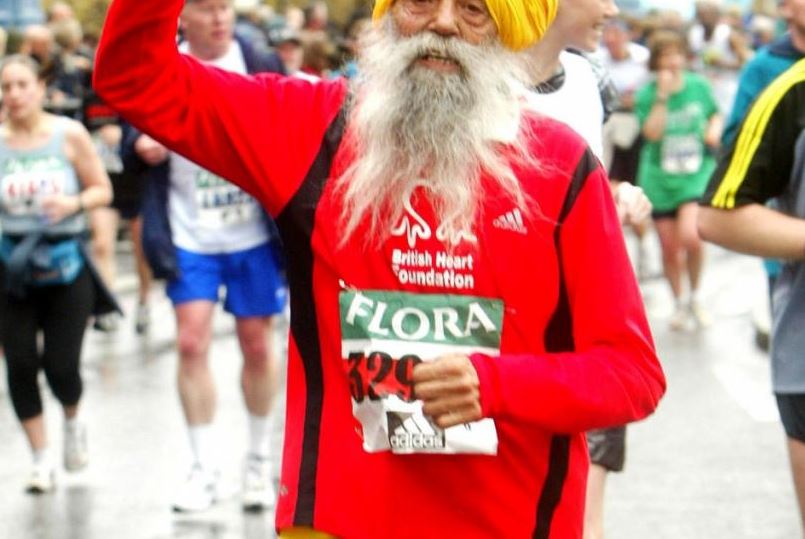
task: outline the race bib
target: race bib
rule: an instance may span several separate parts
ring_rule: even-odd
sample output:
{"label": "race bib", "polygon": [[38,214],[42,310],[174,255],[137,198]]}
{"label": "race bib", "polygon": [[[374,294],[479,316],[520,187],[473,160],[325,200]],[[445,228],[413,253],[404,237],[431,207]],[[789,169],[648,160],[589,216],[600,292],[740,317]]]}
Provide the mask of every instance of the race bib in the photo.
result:
{"label": "race bib", "polygon": [[46,197],[65,193],[66,175],[64,169],[46,170],[48,169],[33,170],[19,169],[4,174],[0,183],[0,187],[6,212],[11,215],[19,216],[26,215],[41,215],[41,200]]}
{"label": "race bib", "polygon": [[196,200],[198,211],[199,224],[206,228],[221,228],[253,221],[259,217],[259,207],[256,201],[249,195],[233,184],[206,170],[199,168],[196,174]]}
{"label": "race bib", "polygon": [[499,355],[504,305],[501,300],[458,295],[422,294],[387,291],[342,291],[339,298],[342,335],[342,360],[349,381],[354,415],[363,428],[363,448],[368,452],[390,451],[399,454],[429,453],[434,454],[497,454],[497,434],[493,420],[487,419],[443,429],[422,413],[422,402],[414,398],[413,367],[424,361],[431,361],[449,353]]}
{"label": "race bib", "polygon": [[698,136],[689,134],[687,135],[669,135],[664,138],[661,144],[661,163],[663,171],[670,174],[692,174],[698,172],[702,167],[704,148]]}

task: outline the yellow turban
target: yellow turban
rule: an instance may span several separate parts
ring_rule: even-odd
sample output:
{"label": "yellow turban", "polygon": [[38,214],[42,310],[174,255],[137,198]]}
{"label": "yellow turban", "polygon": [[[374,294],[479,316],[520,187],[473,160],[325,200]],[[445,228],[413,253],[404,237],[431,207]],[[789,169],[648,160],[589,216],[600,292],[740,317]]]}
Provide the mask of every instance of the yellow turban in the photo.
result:
{"label": "yellow turban", "polygon": [[[510,49],[517,51],[528,47],[541,39],[556,15],[559,0],[485,0],[491,15],[496,24],[501,42]],[[394,0],[376,0],[373,12],[373,20],[377,21],[385,15]]]}

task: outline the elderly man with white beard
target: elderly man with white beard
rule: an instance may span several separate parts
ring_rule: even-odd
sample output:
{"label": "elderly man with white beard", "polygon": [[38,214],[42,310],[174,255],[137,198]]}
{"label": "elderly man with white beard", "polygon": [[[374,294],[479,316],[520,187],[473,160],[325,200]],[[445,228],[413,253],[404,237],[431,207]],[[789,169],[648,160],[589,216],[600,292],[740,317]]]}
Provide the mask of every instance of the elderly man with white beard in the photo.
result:
{"label": "elderly man with white beard", "polygon": [[212,69],[177,53],[174,38],[181,0],[115,0],[111,7],[98,54],[94,83],[101,96],[140,129],[254,195],[276,219],[287,254],[291,304],[285,445],[275,523],[281,537],[405,538],[410,537],[496,537],[581,538],[587,459],[583,431],[638,420],[654,411],[666,387],[626,252],[604,172],[580,138],[562,124],[526,113],[513,52],[538,41],[556,12],[556,0],[381,0],[374,8],[375,27],[363,50],[359,79],[312,82],[269,75],[247,77]]}

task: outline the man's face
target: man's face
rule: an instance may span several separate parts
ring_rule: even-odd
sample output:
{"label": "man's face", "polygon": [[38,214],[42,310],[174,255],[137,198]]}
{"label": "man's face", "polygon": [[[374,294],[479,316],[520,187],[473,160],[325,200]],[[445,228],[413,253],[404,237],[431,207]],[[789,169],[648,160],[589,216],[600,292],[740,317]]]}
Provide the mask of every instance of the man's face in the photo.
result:
{"label": "man's face", "polygon": [[231,0],[189,0],[186,5],[181,15],[180,21],[185,37],[190,45],[191,51],[202,59],[209,60],[214,59],[225,53],[232,39],[235,16]]}
{"label": "man's face", "polygon": [[783,0],[780,6],[780,16],[785,19],[794,32],[805,33],[805,0]]}
{"label": "man's face", "polygon": [[[396,0],[391,9],[391,15],[398,31],[402,37],[408,37],[425,32],[431,32],[444,38],[458,38],[472,45],[478,45],[488,42],[497,35],[496,26],[483,0]],[[454,60],[434,55],[423,55],[414,61],[418,66],[441,72],[454,73],[459,71],[460,67]]]}
{"label": "man's face", "polygon": [[629,36],[626,30],[616,25],[608,25],[603,32],[602,42],[609,52],[612,57],[618,59],[622,58],[626,52],[629,40]]}
{"label": "man's face", "polygon": [[608,21],[615,17],[619,12],[614,0],[560,0],[556,19],[553,23],[561,33],[565,40],[566,46],[587,51],[594,51],[600,43],[604,29]]}
{"label": "man's face", "polygon": [[708,1],[704,1],[697,4],[696,9],[696,17],[703,25],[712,27],[716,25],[720,17],[720,8],[715,4]]}
{"label": "man's face", "polygon": [[285,41],[276,46],[276,52],[282,61],[284,66],[289,74],[297,72],[301,69],[303,61],[303,54],[304,52],[301,44],[295,41]]}

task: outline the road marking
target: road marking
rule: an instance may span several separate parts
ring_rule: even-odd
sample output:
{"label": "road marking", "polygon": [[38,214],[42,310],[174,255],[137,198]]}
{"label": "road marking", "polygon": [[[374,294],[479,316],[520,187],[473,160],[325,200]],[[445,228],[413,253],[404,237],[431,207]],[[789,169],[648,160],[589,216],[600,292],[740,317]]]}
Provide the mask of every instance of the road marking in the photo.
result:
{"label": "road marking", "polygon": [[774,397],[771,391],[770,375],[768,365],[762,364],[753,365],[722,362],[712,366],[712,371],[725,390],[739,406],[744,409],[756,422],[772,423],[780,420]]}

